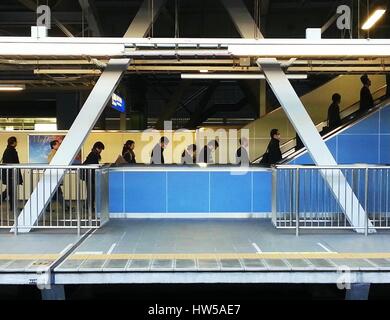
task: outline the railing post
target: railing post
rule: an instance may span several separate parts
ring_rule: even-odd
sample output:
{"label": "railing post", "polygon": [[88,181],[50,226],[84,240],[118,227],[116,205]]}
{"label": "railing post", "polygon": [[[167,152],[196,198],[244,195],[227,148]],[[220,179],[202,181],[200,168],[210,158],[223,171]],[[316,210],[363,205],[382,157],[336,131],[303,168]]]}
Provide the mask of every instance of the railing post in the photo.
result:
{"label": "railing post", "polygon": [[12,201],[13,206],[14,226],[14,234],[17,235],[18,233],[18,224],[17,205],[17,200],[16,200],[18,196],[17,192],[18,190],[18,183],[17,179],[19,178],[17,174],[18,173],[18,169],[14,168],[12,170],[13,177],[12,182],[13,180],[12,186],[7,186],[7,188],[10,187],[12,188],[12,195],[13,193],[12,199],[8,199],[11,201]]}
{"label": "railing post", "polygon": [[89,184],[88,182],[89,198],[89,205],[90,203],[88,210],[88,222],[89,228],[92,224],[91,222],[92,220],[92,210],[95,206],[95,211],[96,209],[95,202],[96,198],[95,191],[96,180],[95,173],[94,169],[88,168]]}
{"label": "railing post", "polygon": [[365,222],[365,236],[368,236],[368,222],[369,218],[368,209],[368,168],[365,168],[365,215],[366,213]]}
{"label": "railing post", "polygon": [[275,226],[277,226],[277,200],[276,196],[277,190],[277,169],[278,168],[274,167],[272,169],[272,221]]}
{"label": "railing post", "polygon": [[[77,220],[77,235],[80,236],[81,234],[81,227],[80,208],[80,191],[79,170],[81,169],[77,168],[76,171],[76,202]],[[69,196],[72,197],[72,195]]]}
{"label": "railing post", "polygon": [[299,195],[299,168],[296,169],[295,182],[295,206],[296,224],[296,235],[298,238],[299,234]]}

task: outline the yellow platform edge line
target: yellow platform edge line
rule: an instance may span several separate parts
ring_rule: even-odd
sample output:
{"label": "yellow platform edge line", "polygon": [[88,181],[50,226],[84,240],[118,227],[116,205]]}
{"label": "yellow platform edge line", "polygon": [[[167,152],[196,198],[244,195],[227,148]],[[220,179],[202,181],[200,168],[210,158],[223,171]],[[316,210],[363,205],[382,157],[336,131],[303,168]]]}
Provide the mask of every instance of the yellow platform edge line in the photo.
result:
{"label": "yellow platform edge line", "polygon": [[[139,253],[127,254],[123,253],[109,254],[72,254],[67,260],[127,260],[131,259],[136,260],[146,259],[163,260],[174,259],[178,260],[191,259],[390,259],[390,252],[372,252],[358,253],[350,252],[346,253],[326,252],[264,252],[260,253]],[[59,254],[0,254],[0,260],[56,260],[62,256]]]}

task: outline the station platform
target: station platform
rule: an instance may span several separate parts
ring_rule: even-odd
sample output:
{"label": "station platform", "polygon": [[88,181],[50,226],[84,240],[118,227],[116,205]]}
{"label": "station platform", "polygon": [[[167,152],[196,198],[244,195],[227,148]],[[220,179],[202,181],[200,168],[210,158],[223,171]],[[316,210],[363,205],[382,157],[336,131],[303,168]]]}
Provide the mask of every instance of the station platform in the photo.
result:
{"label": "station platform", "polygon": [[0,284],[35,284],[40,281],[40,276],[49,274],[51,283],[63,285],[70,284],[158,283],[338,283],[342,275],[348,271],[351,283],[390,283],[390,252],[389,231],[383,231],[366,236],[350,231],[304,231],[298,238],[292,230],[276,230],[269,219],[113,219],[101,228],[88,231],[79,238],[72,230],[56,232],[35,230],[28,234],[14,235],[3,229],[0,234]]}

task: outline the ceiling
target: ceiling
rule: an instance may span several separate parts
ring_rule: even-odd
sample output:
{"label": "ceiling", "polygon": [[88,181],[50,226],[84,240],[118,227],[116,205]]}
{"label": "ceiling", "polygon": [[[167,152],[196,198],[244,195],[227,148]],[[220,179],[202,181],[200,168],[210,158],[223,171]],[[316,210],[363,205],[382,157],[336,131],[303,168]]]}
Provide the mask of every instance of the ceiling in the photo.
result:
{"label": "ceiling", "polygon": [[[52,0],[48,1],[22,0],[1,0],[0,5],[0,36],[30,36],[30,27],[36,23],[36,5],[48,4],[52,12],[52,27],[49,31],[49,36],[104,37],[122,37],[144,2],[147,7],[146,14],[151,15],[159,0],[134,0],[130,1],[104,0]],[[333,16],[339,4],[349,4],[357,27],[357,0],[332,1],[310,0],[245,0],[244,4],[252,19],[255,38],[257,24],[266,38],[304,38],[306,27],[321,27]],[[146,35],[152,37],[213,38],[239,38],[240,36],[231,17],[221,1],[191,0],[166,0]],[[24,83],[32,90],[58,90],[91,89],[100,73],[100,62],[87,57],[83,60],[63,61],[52,61],[24,59],[9,60],[0,58],[0,83]],[[134,60],[128,70],[128,74],[152,73],[156,75],[167,73],[178,76],[183,72],[198,72],[201,68],[216,72],[259,72],[254,60],[249,67],[243,67],[238,59],[188,59],[184,61],[168,59],[155,59],[151,60],[139,58]],[[322,61],[311,63],[300,61],[293,66],[293,72],[355,72],[361,72],[361,68],[367,62],[338,63]],[[390,34],[390,22],[387,15],[369,37],[387,38]],[[322,36],[326,38],[350,37],[338,29],[333,25]],[[373,72],[387,71],[380,68],[388,62],[378,59],[370,62]],[[366,13],[365,1],[361,1],[360,16],[362,21]],[[351,36],[357,37],[358,30],[355,26]],[[370,7],[374,6],[376,2],[372,0]],[[360,33],[361,38],[368,35]],[[337,69],[341,65],[345,69]],[[77,72],[68,70],[76,70],[82,70]]]}

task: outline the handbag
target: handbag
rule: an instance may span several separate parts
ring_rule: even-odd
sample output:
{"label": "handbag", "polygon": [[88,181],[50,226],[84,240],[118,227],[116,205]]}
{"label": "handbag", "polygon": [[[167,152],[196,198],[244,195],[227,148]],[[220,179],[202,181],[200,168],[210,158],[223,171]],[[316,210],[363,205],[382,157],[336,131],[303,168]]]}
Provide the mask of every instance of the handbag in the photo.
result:
{"label": "handbag", "polygon": [[266,152],[264,153],[260,162],[260,164],[269,164],[269,148],[270,142],[267,147]]}
{"label": "handbag", "polygon": [[122,155],[118,155],[118,156],[115,162],[116,165],[122,164],[126,164],[127,162]]}

